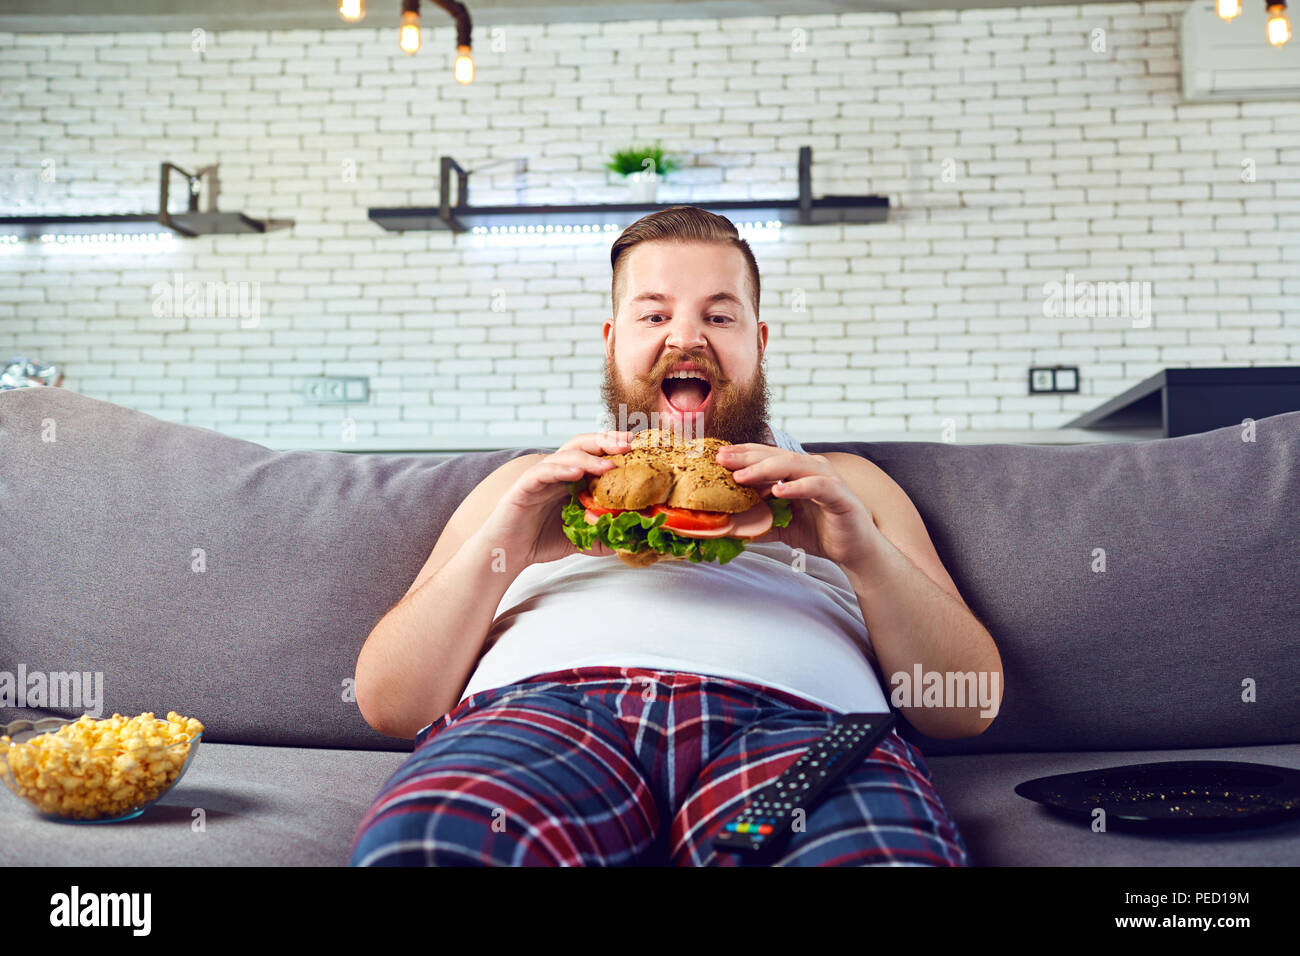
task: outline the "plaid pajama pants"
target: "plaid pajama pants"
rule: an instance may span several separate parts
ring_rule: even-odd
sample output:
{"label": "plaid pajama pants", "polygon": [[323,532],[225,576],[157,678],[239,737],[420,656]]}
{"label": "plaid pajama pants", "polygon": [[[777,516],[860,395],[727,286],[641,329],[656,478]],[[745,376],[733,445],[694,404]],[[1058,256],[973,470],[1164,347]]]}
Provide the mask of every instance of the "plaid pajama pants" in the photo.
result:
{"label": "plaid pajama pants", "polygon": [[[600,666],[558,670],[473,695],[417,734],[413,753],[386,782],[355,832],[349,865],[504,866],[738,866],[742,858],[713,850],[710,841],[756,792],[775,779],[836,721],[837,713],[795,695],[734,679],[635,667]],[[879,746],[826,792],[773,866],[970,865],[967,847],[937,793],[921,753],[892,730]]]}

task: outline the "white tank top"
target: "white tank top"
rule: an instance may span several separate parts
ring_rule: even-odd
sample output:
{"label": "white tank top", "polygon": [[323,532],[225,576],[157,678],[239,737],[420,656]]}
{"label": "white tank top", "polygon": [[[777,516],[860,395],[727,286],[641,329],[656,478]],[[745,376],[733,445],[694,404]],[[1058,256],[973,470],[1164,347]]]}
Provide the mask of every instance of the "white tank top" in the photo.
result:
{"label": "white tank top", "polygon": [[[612,556],[575,555],[525,568],[504,593],[487,636],[484,651],[460,699],[546,672],[586,666],[627,666],[728,677],[792,693],[839,712],[885,712],[889,710],[880,680],[867,655],[873,653],[856,594],[841,568],[828,559],[805,553],[802,570],[795,567],[794,551],[785,543],[759,540],[725,565],[665,560],[641,569],[630,567]],[[773,429],[778,444],[802,451],[791,438]]]}
{"label": "white tank top", "polygon": [[805,554],[806,569],[795,571],[793,551],[784,543],[757,541],[726,565],[660,562],[645,568],[631,568],[614,557],[577,554],[524,569],[503,595],[481,657],[460,700],[482,690],[508,685],[540,673],[586,666],[628,666],[730,677],[786,691],[841,712],[888,711],[881,685],[867,657],[869,639],[856,596],[839,566],[826,559]]}

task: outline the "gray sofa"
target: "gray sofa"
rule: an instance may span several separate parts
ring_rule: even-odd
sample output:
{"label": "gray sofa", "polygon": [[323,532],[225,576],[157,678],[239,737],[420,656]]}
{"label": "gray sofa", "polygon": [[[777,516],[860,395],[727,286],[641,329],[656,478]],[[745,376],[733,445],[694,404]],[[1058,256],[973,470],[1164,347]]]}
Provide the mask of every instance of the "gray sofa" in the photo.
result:
{"label": "gray sofa", "polygon": [[[0,794],[0,864],[343,865],[355,828],[380,786],[412,746],[370,730],[348,692],[357,654],[372,625],[406,592],[454,507],[482,477],[507,459],[545,447],[443,457],[279,451],[47,386],[0,392],[0,670],[102,672],[102,714],[178,711],[206,723],[205,739],[187,776],[164,800],[134,822],[90,827],[43,822],[9,793]],[[1300,825],[1181,837],[1092,829],[1059,817],[1012,792],[1018,782],[1045,774],[1150,760],[1235,759],[1300,768],[1300,474],[1300,411],[1203,434],[1148,442],[1069,446],[961,445],[938,442],[812,444],[809,452],[851,451],[877,462],[911,495],[962,595],[998,642],[1006,670],[1003,710],[986,734],[963,741],[931,741],[900,720],[903,734],[919,745],[978,865],[1292,865],[1300,861]],[[16,707],[6,700],[0,721],[81,713],[67,706]],[[1241,699],[1246,678],[1257,688],[1254,703]]]}

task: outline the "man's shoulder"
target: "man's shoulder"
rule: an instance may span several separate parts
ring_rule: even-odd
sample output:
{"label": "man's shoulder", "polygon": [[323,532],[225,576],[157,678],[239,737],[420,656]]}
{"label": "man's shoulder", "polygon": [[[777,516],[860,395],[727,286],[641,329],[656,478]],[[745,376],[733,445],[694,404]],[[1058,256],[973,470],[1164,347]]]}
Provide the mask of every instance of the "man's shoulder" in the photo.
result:
{"label": "man's shoulder", "polygon": [[889,520],[902,517],[910,518],[915,512],[915,506],[905,492],[882,468],[863,456],[846,452],[827,452],[822,455],[851,488],[858,494],[878,518]]}
{"label": "man's shoulder", "polygon": [[932,581],[964,607],[969,608],[939,557],[923,520],[911,498],[883,469],[863,457],[849,453],[826,453],[825,457],[872,513],[875,524],[884,536],[915,565],[930,577]]}
{"label": "man's shoulder", "polygon": [[474,488],[484,499],[488,511],[495,506],[495,498],[505,491],[522,473],[544,458],[548,457],[548,453],[531,453],[507,459],[482,478]]}
{"label": "man's shoulder", "polygon": [[537,452],[517,456],[508,460],[505,464],[518,467],[524,464],[530,465],[549,457],[554,452]]}
{"label": "man's shoulder", "polygon": [[499,466],[497,470],[523,470],[550,456],[553,453],[547,452],[539,452],[520,455],[506,460]]}
{"label": "man's shoulder", "polygon": [[849,452],[825,452],[821,453],[841,475],[847,479],[850,474],[866,480],[879,481],[883,479],[892,481],[884,470],[865,457]]}

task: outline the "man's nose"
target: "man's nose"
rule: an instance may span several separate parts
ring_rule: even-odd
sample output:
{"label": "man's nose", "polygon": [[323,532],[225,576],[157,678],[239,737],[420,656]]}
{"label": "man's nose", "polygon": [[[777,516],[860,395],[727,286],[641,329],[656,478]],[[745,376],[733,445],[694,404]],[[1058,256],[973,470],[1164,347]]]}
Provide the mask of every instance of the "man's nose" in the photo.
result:
{"label": "man's nose", "polygon": [[683,324],[674,323],[674,327],[670,330],[666,341],[666,345],[681,351],[692,351],[700,349],[707,345],[707,341],[703,333],[703,326],[688,322]]}

